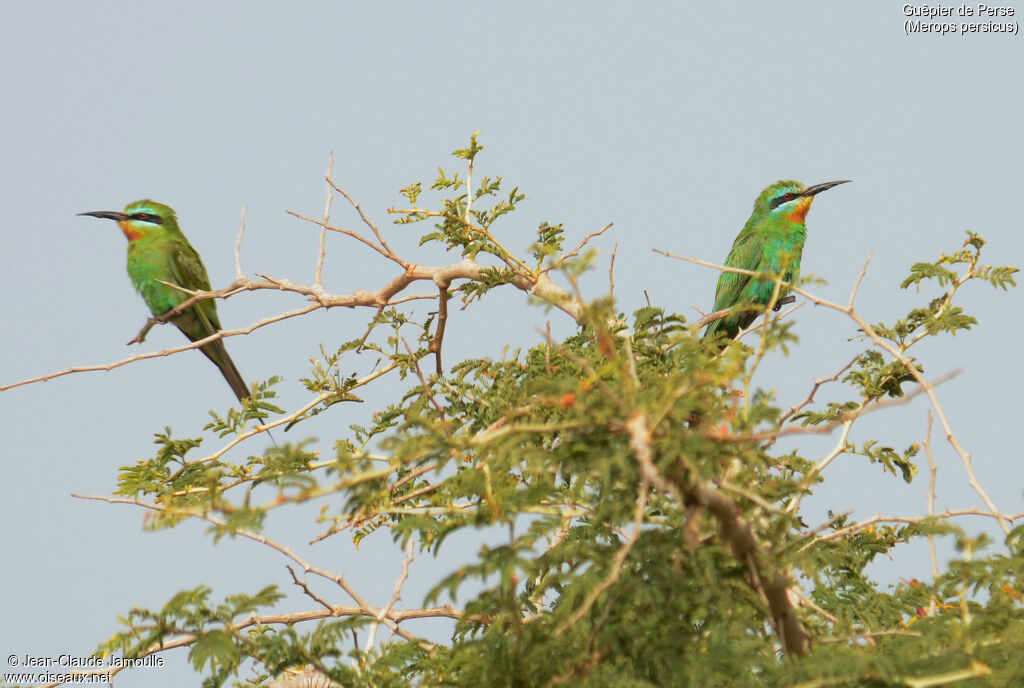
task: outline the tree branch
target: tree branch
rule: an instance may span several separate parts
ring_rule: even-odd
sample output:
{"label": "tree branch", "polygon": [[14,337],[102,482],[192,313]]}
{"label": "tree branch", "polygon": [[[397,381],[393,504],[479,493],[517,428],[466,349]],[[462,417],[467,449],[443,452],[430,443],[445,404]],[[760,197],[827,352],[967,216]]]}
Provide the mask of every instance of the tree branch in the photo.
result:
{"label": "tree branch", "polygon": [[636,456],[645,481],[660,490],[681,495],[685,504],[707,510],[717,520],[719,536],[728,546],[735,559],[747,568],[749,577],[748,582],[767,604],[772,618],[772,624],[785,655],[802,656],[808,653],[810,648],[810,637],[800,621],[789,597],[788,590],[793,584],[788,575],[773,565],[770,558],[763,553],[751,526],[744,517],[739,505],[712,486],[699,481],[686,485],[669,482],[657,470],[651,454],[651,433],[642,414],[635,414],[626,422],[631,440],[630,445]]}

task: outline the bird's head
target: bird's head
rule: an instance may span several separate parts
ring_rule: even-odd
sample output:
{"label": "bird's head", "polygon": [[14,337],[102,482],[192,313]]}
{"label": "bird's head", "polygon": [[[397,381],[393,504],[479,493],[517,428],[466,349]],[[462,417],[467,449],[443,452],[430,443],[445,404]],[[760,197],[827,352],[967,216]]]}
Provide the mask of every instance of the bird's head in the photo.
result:
{"label": "bird's head", "polygon": [[165,230],[177,231],[177,220],[173,209],[166,205],[147,199],[143,199],[129,204],[123,212],[111,211],[95,211],[79,213],[81,215],[116,220],[123,233],[131,241]]}
{"label": "bird's head", "polygon": [[799,182],[791,180],[783,180],[775,183],[765,189],[759,196],[755,203],[755,212],[766,216],[783,218],[787,221],[802,224],[816,194],[852,180],[835,181],[806,186]]}

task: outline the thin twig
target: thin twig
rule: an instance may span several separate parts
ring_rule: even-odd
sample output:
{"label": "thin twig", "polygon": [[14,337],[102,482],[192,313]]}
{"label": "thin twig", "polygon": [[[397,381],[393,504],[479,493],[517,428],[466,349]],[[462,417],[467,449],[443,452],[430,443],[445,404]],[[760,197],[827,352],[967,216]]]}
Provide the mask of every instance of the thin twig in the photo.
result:
{"label": "thin twig", "polygon": [[[409,640],[413,640],[412,636],[399,628],[397,624],[403,618],[415,618],[407,616],[400,616],[393,612],[381,615],[381,609],[373,606],[360,596],[345,579],[343,574],[330,572],[311,564],[297,554],[287,546],[261,534],[242,528],[232,527],[231,531],[233,535],[243,537],[254,541],[278,552],[294,562],[306,572],[311,573],[336,584],[357,604],[358,613],[376,618],[380,615],[380,620],[394,632]],[[130,504],[157,512],[191,517],[206,521],[220,528],[228,528],[227,524],[210,513],[177,509],[132,498],[122,498],[97,495],[72,495],[80,499],[101,501],[117,504]],[[448,616],[452,618],[459,618],[448,612],[422,614],[423,610],[417,610],[423,615],[418,618],[433,616]]]}
{"label": "thin twig", "polygon": [[609,300],[614,299],[614,289],[615,285],[614,278],[614,268],[618,245],[617,241],[613,247],[608,270],[609,288]]}
{"label": "thin twig", "polygon": [[300,581],[291,565],[286,565],[286,567],[292,577],[293,581],[297,586],[301,587],[305,594],[320,604],[326,609],[331,610],[332,606],[314,593],[310,589],[308,585],[305,581]]}
{"label": "thin twig", "polygon": [[855,299],[861,284],[866,274],[868,266],[873,255],[873,253],[869,253],[863,265],[860,273],[851,292],[848,304],[849,309],[853,309]]}
{"label": "thin twig", "polygon": [[332,173],[334,161],[334,156],[331,154],[327,171],[326,176],[328,183],[325,206],[319,239],[319,249],[315,272],[314,287],[322,289],[323,285],[322,275],[326,252],[326,227],[330,221],[331,208],[334,196],[329,183]]}
{"label": "thin twig", "polygon": [[[929,486],[927,496],[929,518],[935,518],[936,486],[936,481],[938,469],[932,454],[931,439],[933,417],[930,409],[927,415],[927,424],[924,442],[925,453],[929,466]],[[937,582],[940,575],[937,559],[937,555],[934,534],[929,532],[928,538],[933,577],[933,582]]]}
{"label": "thin twig", "polygon": [[[567,260],[577,256],[590,240],[602,235],[613,227],[613,223],[609,223],[597,231],[588,233],[573,250],[560,256],[549,265],[541,270],[541,272],[547,272],[551,270],[556,269],[562,265]],[[614,264],[614,256],[612,261]]]}
{"label": "thin twig", "polygon": [[370,221],[364,213],[360,205],[343,189],[339,187],[329,178],[328,182],[335,191],[342,194],[358,213],[361,219],[372,231],[386,254],[392,257],[396,255],[384,239],[381,233],[374,223]]}
{"label": "thin twig", "polygon": [[445,423],[445,412],[432,393],[419,365],[419,361],[404,336],[402,342],[414,364],[415,371],[421,383],[421,385],[428,399],[438,412],[441,422]]}
{"label": "thin twig", "polygon": [[837,381],[841,375],[851,368],[861,357],[860,352],[842,367],[832,376],[825,378],[818,378],[814,380],[813,386],[806,399],[802,402],[793,406],[784,414],[779,418],[779,424],[782,425],[797,413],[814,401],[815,396],[820,387],[828,383]]}
{"label": "thin twig", "polygon": [[805,549],[817,543],[841,538],[880,523],[901,523],[918,525],[930,519],[943,520],[963,516],[978,516],[996,519],[998,521],[1005,521],[1011,524],[1018,520],[1024,518],[1024,512],[1015,514],[993,514],[989,511],[976,508],[969,508],[956,510],[948,509],[940,513],[928,516],[912,517],[878,515],[820,537],[801,548]]}
{"label": "thin twig", "polygon": [[235,275],[235,280],[240,282],[245,279],[241,264],[240,252],[246,221],[247,206],[243,206],[239,225],[239,229],[234,248],[235,266],[236,270]]}
{"label": "thin twig", "polygon": [[[842,431],[836,443],[831,451],[814,465],[801,482],[799,491],[791,498],[785,509],[787,513],[796,513],[804,497],[808,493],[808,489],[814,482],[814,478],[824,470],[830,463],[847,449],[848,438],[855,418],[848,418],[842,422]],[[860,411],[864,411],[862,405]]]}
{"label": "thin twig", "polygon": [[[731,442],[757,442],[771,440],[781,437],[792,435],[819,434],[829,434],[837,427],[862,416],[888,407],[905,405],[918,396],[927,393],[923,388],[916,388],[899,397],[879,399],[855,409],[840,414],[829,422],[814,426],[803,427],[791,425],[787,427],[739,435],[723,432],[719,429],[707,430],[706,435],[711,438]],[[961,371],[957,370],[940,377],[929,383],[933,387],[955,378]]]}
{"label": "thin twig", "polygon": [[406,544],[406,555],[401,566],[401,572],[395,583],[393,595],[377,616],[375,621],[370,628],[367,641],[364,651],[368,653],[373,649],[377,631],[380,622],[389,615],[394,606],[401,598],[401,594],[402,588],[409,576],[409,570],[414,557],[415,550],[414,549],[415,541],[410,537]]}
{"label": "thin twig", "polygon": [[818,605],[805,594],[800,588],[796,586],[790,589],[790,594],[796,598],[801,606],[805,606],[813,610],[828,620],[833,623],[839,623],[841,619],[829,613]]}
{"label": "thin twig", "polygon": [[40,376],[0,386],[0,392],[26,385],[46,381],[74,373],[101,371],[108,371],[138,361],[167,356],[192,349],[197,349],[209,343],[228,337],[248,334],[267,325],[314,311],[322,307],[316,304],[263,319],[247,327],[231,330],[221,330],[201,340],[182,346],[149,353],[135,355],[112,363],[86,366],[77,366]]}
{"label": "thin twig", "polygon": [[355,231],[337,227],[331,225],[327,222],[306,216],[291,210],[286,210],[287,213],[299,219],[318,225],[322,230],[329,230],[343,234],[357,240],[375,251],[384,257],[399,263],[405,267],[405,264],[395,256]]}
{"label": "thin twig", "polygon": [[819,638],[814,641],[817,643],[824,644],[847,643],[859,640],[865,640],[878,637],[895,636],[900,636],[921,637],[923,634],[919,632],[902,629],[886,629],[888,630],[870,631],[866,631],[848,636]]}

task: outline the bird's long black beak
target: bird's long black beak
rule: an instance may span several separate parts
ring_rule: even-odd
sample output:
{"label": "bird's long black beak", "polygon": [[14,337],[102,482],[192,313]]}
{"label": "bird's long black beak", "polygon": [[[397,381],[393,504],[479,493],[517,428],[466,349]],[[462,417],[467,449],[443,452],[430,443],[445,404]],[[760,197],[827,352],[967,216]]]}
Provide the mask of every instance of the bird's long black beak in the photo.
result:
{"label": "bird's long black beak", "polygon": [[838,181],[834,181],[817,184],[807,188],[800,194],[801,196],[810,197],[841,184],[847,183],[853,180],[842,180]]}
{"label": "bird's long black beak", "polygon": [[110,219],[118,221],[124,221],[130,219],[129,216],[121,212],[113,211],[91,211],[77,214],[80,216],[91,216],[99,218]]}

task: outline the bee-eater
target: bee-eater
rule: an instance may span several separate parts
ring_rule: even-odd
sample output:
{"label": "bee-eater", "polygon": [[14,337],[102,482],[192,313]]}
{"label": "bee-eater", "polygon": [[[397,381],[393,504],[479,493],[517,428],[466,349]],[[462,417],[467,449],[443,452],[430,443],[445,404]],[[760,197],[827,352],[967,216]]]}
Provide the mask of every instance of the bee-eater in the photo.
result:
{"label": "bee-eater", "polygon": [[[198,254],[179,228],[175,212],[166,205],[145,199],[129,204],[123,212],[99,211],[79,213],[83,215],[115,220],[128,240],[127,271],[135,288],[141,295],[154,317],[163,314],[190,298],[188,294],[163,284],[159,280],[191,290],[211,290],[208,274]],[[196,303],[171,320],[193,342],[206,338],[221,329],[214,300],[208,299]],[[200,347],[201,351],[218,367],[240,401],[250,396],[247,385],[229,356],[222,340],[217,340]]]}
{"label": "bee-eater", "polygon": [[[850,180],[828,182],[806,187],[798,181],[784,180],[770,185],[760,194],[754,204],[753,212],[735,241],[725,261],[725,266],[773,275],[780,275],[785,282],[792,282],[799,274],[801,256],[806,236],[805,218],[815,195]],[[709,324],[703,336],[708,337],[722,332],[732,339],[757,318],[771,300],[775,287],[774,279],[756,279],[746,274],[723,272],[718,281],[713,312],[741,305],[747,307]],[[777,299],[785,297],[790,289],[784,286],[780,289]]]}

